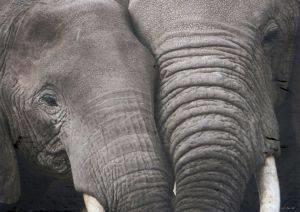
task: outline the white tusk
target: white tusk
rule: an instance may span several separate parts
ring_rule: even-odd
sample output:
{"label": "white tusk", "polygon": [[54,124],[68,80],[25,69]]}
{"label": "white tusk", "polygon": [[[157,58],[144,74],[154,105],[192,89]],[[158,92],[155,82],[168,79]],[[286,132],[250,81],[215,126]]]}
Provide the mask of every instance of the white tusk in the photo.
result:
{"label": "white tusk", "polygon": [[173,192],[176,197],[176,183],[174,183]]}
{"label": "white tusk", "polygon": [[270,156],[266,158],[264,166],[261,169],[258,174],[257,179],[256,177],[258,187],[260,203],[260,212],[279,212],[280,210],[280,191],[279,182],[277,174],[276,165],[275,160],[273,156]]}
{"label": "white tusk", "polygon": [[86,194],[83,194],[84,201],[86,206],[87,212],[105,212],[104,208],[101,205],[95,198]]}

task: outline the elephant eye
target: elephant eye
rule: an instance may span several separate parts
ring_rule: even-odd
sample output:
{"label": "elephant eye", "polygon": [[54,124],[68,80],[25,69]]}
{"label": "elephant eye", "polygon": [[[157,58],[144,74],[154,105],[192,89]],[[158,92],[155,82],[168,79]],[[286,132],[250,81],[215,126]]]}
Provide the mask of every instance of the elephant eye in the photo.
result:
{"label": "elephant eye", "polygon": [[48,105],[49,106],[53,107],[57,107],[58,105],[56,97],[50,94],[46,94],[44,95],[39,99]]}
{"label": "elephant eye", "polygon": [[279,30],[275,29],[274,29],[270,31],[264,36],[263,40],[263,44],[270,43],[274,41],[276,41],[279,36]]}
{"label": "elephant eye", "polygon": [[279,45],[281,42],[280,37],[281,34],[279,26],[273,21],[265,28],[262,40],[262,46],[264,50],[268,52],[268,51],[272,50],[273,47]]}

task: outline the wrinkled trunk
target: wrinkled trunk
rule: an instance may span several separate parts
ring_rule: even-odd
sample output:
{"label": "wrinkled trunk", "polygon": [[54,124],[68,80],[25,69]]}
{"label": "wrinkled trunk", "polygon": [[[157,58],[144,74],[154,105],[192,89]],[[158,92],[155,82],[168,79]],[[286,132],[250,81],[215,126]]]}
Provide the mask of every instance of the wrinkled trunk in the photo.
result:
{"label": "wrinkled trunk", "polygon": [[234,40],[230,35],[225,39],[213,33],[207,37],[207,33],[199,37],[194,37],[176,35],[176,42],[168,39],[160,46],[158,60],[161,75],[160,92],[159,98],[160,106],[158,117],[162,136],[168,149],[175,168],[177,190],[176,203],[175,207],[177,211],[196,210],[211,211],[215,210],[224,211],[238,211],[242,200],[246,185],[249,179],[262,164],[265,156],[276,150],[276,143],[273,138],[278,138],[276,122],[267,90],[267,85],[263,84],[264,77],[255,61],[251,62],[247,59],[249,48]]}
{"label": "wrinkled trunk", "polygon": [[95,126],[93,131],[91,127],[84,129],[91,136],[85,141],[73,140],[71,145],[68,150],[70,158],[75,187],[79,190],[97,199],[106,211],[171,211],[170,201],[172,190],[172,179],[169,173],[167,164],[162,152],[155,125],[153,115],[152,97],[146,95],[138,91],[132,91],[128,92],[115,92],[101,97],[96,104],[92,103],[90,107],[85,108],[87,114],[85,118],[87,126]]}
{"label": "wrinkled trunk", "polygon": [[[276,89],[273,82],[275,77],[268,60],[262,41],[262,35],[258,23],[261,18],[259,14],[265,15],[270,7],[266,2],[218,1],[204,0],[170,1],[154,0],[150,1],[134,0],[128,0],[128,7],[136,33],[151,50],[157,61],[160,74],[160,93],[158,97],[159,108],[157,115],[161,137],[168,150],[175,169],[176,191],[176,202],[175,207],[177,211],[189,210],[200,211],[237,211],[243,198],[245,189],[248,179],[260,169],[266,157],[279,152],[279,137],[277,121],[274,112],[273,106],[276,101]],[[293,4],[283,3],[274,7],[283,10]],[[268,170],[268,164],[262,171]]]}

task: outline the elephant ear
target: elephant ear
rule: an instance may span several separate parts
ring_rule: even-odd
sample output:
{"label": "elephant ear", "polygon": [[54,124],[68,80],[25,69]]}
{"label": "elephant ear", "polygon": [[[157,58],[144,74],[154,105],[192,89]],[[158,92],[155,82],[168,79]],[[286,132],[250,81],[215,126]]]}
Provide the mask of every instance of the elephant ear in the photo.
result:
{"label": "elephant ear", "polygon": [[20,182],[18,166],[15,152],[9,131],[7,123],[2,113],[0,111],[0,204],[2,203],[7,204],[11,204],[17,202],[19,198],[20,194]]}
{"label": "elephant ear", "polygon": [[10,132],[8,122],[4,113],[5,103],[3,100],[3,95],[2,88],[7,58],[12,45],[20,22],[18,18],[21,12],[21,5],[15,3],[15,1],[4,0],[0,2],[0,95],[0,162],[0,209],[4,208],[4,204],[11,204],[17,202],[19,198],[20,194],[20,180],[18,166],[16,157],[16,153],[14,149],[13,142]]}

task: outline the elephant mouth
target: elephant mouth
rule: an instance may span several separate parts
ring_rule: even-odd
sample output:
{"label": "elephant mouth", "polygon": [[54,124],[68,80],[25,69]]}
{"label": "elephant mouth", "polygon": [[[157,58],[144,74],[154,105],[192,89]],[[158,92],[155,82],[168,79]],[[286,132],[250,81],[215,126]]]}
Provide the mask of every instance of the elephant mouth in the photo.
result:
{"label": "elephant mouth", "polygon": [[71,177],[71,168],[68,156],[64,146],[61,142],[59,138],[55,138],[57,139],[53,139],[45,145],[43,150],[39,152],[38,157],[39,162],[42,166],[42,169],[44,166],[46,170],[43,170],[49,174],[54,175],[59,178],[67,178]]}
{"label": "elephant mouth", "polygon": [[[33,172],[40,172],[50,176],[54,176],[58,178],[63,179],[71,178],[71,168],[70,164],[69,159],[64,146],[61,142],[59,138],[52,139],[48,142],[33,142],[26,137],[22,137],[22,142],[18,146],[18,157],[24,157],[24,155],[29,155],[33,158],[37,158],[37,160],[27,160],[27,164],[32,168]],[[43,143],[43,145],[38,145],[35,143]],[[34,151],[30,150],[34,149]]]}
{"label": "elephant mouth", "polygon": [[41,170],[44,173],[48,175],[54,176],[61,179],[71,178],[71,168],[70,164],[69,159],[65,150],[61,150],[54,153],[42,152],[41,151],[38,155],[38,161],[39,161],[37,169]]}
{"label": "elephant mouth", "polygon": [[41,170],[48,175],[53,175],[58,178],[64,179],[67,178],[71,178],[71,167],[67,153],[64,146],[61,142],[59,138],[55,138],[45,144],[42,149],[38,152],[37,157],[38,161],[37,165],[38,165],[37,169]]}

